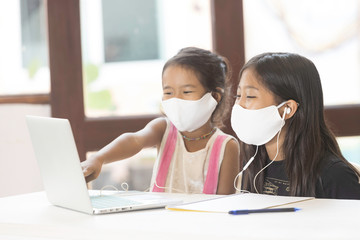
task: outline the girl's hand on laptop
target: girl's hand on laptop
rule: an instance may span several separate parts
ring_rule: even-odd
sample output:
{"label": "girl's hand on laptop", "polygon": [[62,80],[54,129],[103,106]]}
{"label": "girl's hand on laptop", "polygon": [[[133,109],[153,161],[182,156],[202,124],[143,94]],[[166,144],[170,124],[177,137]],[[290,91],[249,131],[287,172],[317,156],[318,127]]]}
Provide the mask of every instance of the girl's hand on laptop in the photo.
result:
{"label": "girl's hand on laptop", "polygon": [[103,163],[104,162],[95,156],[97,155],[93,155],[88,159],[82,162],[81,163],[82,170],[85,178],[86,182],[89,182],[97,178],[99,175],[100,174]]}

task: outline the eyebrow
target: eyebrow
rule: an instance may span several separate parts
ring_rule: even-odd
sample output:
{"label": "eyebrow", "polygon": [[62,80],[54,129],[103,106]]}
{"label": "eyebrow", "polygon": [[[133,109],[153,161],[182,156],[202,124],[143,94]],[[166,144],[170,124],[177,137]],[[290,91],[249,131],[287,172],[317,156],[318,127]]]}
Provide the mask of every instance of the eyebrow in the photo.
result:
{"label": "eyebrow", "polygon": [[[196,88],[196,86],[192,84],[185,84],[187,85],[182,85],[181,88],[185,88],[189,87]],[[163,87],[163,89],[169,89],[173,87],[171,87],[166,85],[166,86]]]}
{"label": "eyebrow", "polygon": [[188,84],[180,86],[183,88],[190,87],[196,88],[196,86],[192,84]]}
{"label": "eyebrow", "polygon": [[[250,89],[259,90],[259,89],[253,86],[248,86],[250,85],[246,86],[245,85],[244,89]],[[239,87],[238,85],[238,89],[241,89],[240,85]]]}

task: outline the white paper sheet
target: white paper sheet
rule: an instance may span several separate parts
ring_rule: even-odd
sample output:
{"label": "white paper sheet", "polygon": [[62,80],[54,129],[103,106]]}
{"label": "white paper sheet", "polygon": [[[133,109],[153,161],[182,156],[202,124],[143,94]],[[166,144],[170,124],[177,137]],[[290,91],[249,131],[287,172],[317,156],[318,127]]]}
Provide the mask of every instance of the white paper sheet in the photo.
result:
{"label": "white paper sheet", "polygon": [[288,204],[293,203],[305,201],[313,199],[309,197],[298,197],[276,196],[271,195],[259,194],[246,193],[244,194],[235,194],[227,196],[223,196],[215,199],[208,200],[192,203],[173,206],[169,206],[166,208],[170,210],[183,211],[213,212],[218,212],[227,213],[232,210],[260,209],[264,208],[281,207]]}

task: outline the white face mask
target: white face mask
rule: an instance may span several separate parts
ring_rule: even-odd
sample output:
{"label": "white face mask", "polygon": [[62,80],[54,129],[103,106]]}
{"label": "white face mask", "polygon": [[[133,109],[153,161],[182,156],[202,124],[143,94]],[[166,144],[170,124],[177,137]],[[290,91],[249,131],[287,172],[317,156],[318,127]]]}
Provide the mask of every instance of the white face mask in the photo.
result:
{"label": "white face mask", "polygon": [[201,99],[193,101],[191,100],[185,100],[177,98],[172,98],[161,102],[164,111],[166,115],[179,131],[184,131],[191,132],[199,128],[205,124],[210,118],[217,105],[217,101],[212,97],[211,93],[206,93]]}
{"label": "white face mask", "polygon": [[257,145],[257,146],[262,145],[268,142],[278,133],[285,123],[284,117],[287,110],[286,108],[283,116],[281,119],[278,109],[286,103],[284,102],[277,106],[273,105],[265,108],[254,110],[250,110],[242,108],[241,106],[237,104],[233,107],[231,119],[232,128],[237,135],[240,140],[248,144]]}

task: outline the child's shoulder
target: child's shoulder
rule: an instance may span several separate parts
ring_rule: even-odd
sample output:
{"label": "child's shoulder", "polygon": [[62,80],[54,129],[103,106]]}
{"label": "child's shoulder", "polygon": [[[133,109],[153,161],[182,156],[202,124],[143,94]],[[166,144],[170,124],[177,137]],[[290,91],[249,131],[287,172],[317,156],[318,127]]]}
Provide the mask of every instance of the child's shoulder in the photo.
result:
{"label": "child's shoulder", "polygon": [[[235,167],[237,166],[239,158],[240,150],[240,146],[236,138],[233,136],[229,134],[225,133],[219,129],[218,128],[217,134],[217,138],[223,138],[224,140],[221,148],[222,148],[224,152],[223,159],[223,163],[230,164],[230,166]],[[215,147],[216,144],[215,142],[214,147]]]}
{"label": "child's shoulder", "polygon": [[152,122],[157,125],[161,125],[166,126],[169,121],[168,120],[166,117],[159,117],[154,119],[150,122]]}
{"label": "child's shoulder", "polygon": [[167,120],[163,117],[159,117],[152,120],[146,125],[145,130],[154,133],[158,133],[162,135],[166,131],[167,127]]}
{"label": "child's shoulder", "polygon": [[222,129],[217,128],[216,133],[217,136],[223,136],[228,137],[226,138],[230,141],[238,144],[238,141],[233,135],[229,134],[226,133],[221,130]]}
{"label": "child's shoulder", "polygon": [[223,132],[221,129],[217,128],[216,133],[215,131],[216,138],[223,138],[226,145],[226,149],[230,149],[232,152],[232,150],[237,151],[235,150],[239,149],[239,144],[236,138],[233,136],[229,134]]}
{"label": "child's shoulder", "polygon": [[343,179],[347,176],[355,175],[354,171],[350,168],[348,164],[347,164],[341,159],[333,154],[327,153],[323,160],[322,170],[321,172],[322,178],[327,179]]}

